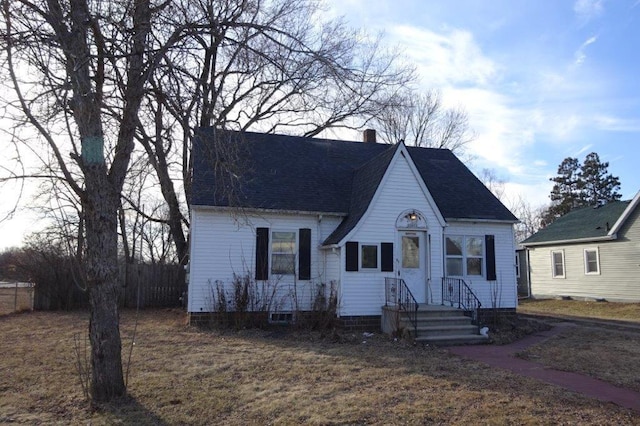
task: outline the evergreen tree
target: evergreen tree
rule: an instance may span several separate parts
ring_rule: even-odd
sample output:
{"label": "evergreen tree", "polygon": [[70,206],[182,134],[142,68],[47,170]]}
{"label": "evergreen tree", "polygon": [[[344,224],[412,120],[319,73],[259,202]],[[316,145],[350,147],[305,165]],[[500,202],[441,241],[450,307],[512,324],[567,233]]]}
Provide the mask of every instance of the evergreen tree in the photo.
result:
{"label": "evergreen tree", "polygon": [[542,221],[543,227],[577,207],[581,205],[581,195],[580,166],[577,158],[566,157],[558,167],[557,176],[549,179],[555,183],[549,196],[553,204],[543,213]]}
{"label": "evergreen tree", "polygon": [[542,227],[547,226],[558,218],[579,207],[588,206],[599,206],[620,199],[621,195],[618,191],[620,187],[620,179],[608,173],[609,162],[601,162],[597,153],[593,152],[587,155],[582,165],[579,164],[578,159],[569,157],[564,159],[558,168],[558,175],[550,179],[554,184],[550,196],[552,204],[542,215]]}
{"label": "evergreen tree", "polygon": [[581,182],[581,197],[583,205],[598,206],[603,205],[611,201],[620,200],[621,194],[617,191],[621,188],[619,178],[608,173],[609,162],[601,162],[598,153],[592,152],[586,156],[580,172],[579,178]]}

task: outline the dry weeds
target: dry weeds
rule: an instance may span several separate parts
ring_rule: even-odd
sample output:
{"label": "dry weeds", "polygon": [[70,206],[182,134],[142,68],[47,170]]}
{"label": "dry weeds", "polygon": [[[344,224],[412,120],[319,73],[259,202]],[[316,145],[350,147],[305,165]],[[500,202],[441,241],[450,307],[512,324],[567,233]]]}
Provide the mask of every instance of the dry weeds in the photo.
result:
{"label": "dry weeds", "polygon": [[[451,356],[446,349],[413,346],[377,335],[364,342],[360,335],[342,335],[340,339],[302,332],[292,333],[277,330],[229,332],[203,331],[185,326],[185,314],[171,309],[141,312],[132,360],[129,387],[131,398],[118,406],[108,406],[99,411],[89,411],[83,399],[74,365],[73,334],[86,331],[87,313],[27,313],[0,317],[0,423],[121,424],[453,424],[640,424],[640,420],[631,412],[610,404],[595,401],[547,384]],[[121,318],[125,348],[130,342],[136,314],[127,310]]]}
{"label": "dry weeds", "polygon": [[624,303],[568,300],[546,299],[536,300],[532,299],[519,301],[518,313],[531,314],[540,314],[570,316],[601,319],[620,320],[636,322],[640,322],[640,303]]}

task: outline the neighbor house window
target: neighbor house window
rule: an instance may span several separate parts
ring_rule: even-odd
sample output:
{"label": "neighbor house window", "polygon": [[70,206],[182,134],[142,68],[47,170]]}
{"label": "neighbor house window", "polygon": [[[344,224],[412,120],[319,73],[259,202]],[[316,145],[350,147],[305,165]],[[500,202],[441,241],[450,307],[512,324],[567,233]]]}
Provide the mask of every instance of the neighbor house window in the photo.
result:
{"label": "neighbor house window", "polygon": [[446,238],[446,268],[447,276],[483,276],[484,252],[484,237],[470,236],[450,236]]}
{"label": "neighbor house window", "polygon": [[362,244],[361,247],[361,269],[378,269],[378,246],[374,245]]}
{"label": "neighbor house window", "polygon": [[519,278],[520,278],[520,265],[519,256],[517,253],[515,257],[515,261],[516,277]]}
{"label": "neighbor house window", "polygon": [[564,251],[553,251],[551,256],[552,260],[552,273],[554,278],[565,278],[565,274]]}
{"label": "neighbor house window", "polygon": [[599,256],[598,249],[585,249],[584,254],[585,274],[600,274],[599,267]]}
{"label": "neighbor house window", "polygon": [[272,234],[271,257],[271,273],[279,275],[291,275],[295,274],[296,246],[296,232],[282,232],[274,231]]}

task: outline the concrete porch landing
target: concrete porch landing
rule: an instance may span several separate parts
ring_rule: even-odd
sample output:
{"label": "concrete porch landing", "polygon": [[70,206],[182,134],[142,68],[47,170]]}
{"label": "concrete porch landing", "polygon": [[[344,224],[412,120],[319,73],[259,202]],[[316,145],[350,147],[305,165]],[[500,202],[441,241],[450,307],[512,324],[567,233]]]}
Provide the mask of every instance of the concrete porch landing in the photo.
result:
{"label": "concrete porch landing", "polygon": [[471,317],[465,316],[462,310],[448,306],[420,304],[417,313],[417,326],[415,330],[406,312],[399,311],[396,306],[382,306],[382,331],[391,335],[409,336],[419,343],[439,345],[457,345],[486,343],[489,337],[480,335],[477,326],[472,324]]}

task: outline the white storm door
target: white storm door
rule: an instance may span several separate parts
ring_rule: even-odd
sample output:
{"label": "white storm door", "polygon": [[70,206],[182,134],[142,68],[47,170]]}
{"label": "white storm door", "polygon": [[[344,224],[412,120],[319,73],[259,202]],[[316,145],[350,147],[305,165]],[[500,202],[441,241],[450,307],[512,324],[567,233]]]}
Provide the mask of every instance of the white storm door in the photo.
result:
{"label": "white storm door", "polygon": [[400,240],[400,276],[405,282],[418,303],[426,303],[426,252],[427,254],[426,246],[425,231],[401,231],[399,236]]}

